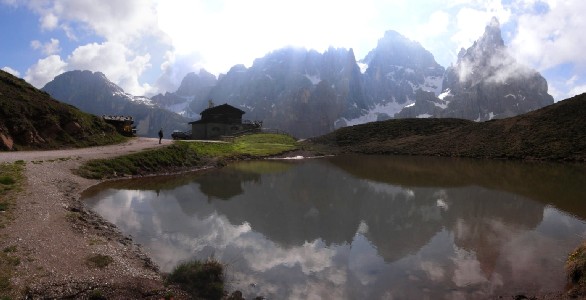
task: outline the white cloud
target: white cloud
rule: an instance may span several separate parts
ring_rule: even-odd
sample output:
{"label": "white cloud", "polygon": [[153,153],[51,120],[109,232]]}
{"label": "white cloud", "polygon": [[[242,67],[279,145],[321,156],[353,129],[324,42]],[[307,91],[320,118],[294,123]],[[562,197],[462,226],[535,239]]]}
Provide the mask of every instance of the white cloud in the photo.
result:
{"label": "white cloud", "polygon": [[58,19],[53,13],[47,13],[41,17],[40,24],[41,22],[41,28],[44,30],[54,30],[58,25],[59,20]]}
{"label": "white cloud", "polygon": [[43,86],[50,81],[56,76],[66,71],[73,70],[83,70],[98,71],[104,73],[109,80],[119,85],[127,92],[136,95],[141,95],[152,93],[153,87],[147,84],[140,84],[138,79],[145,70],[150,67],[150,54],[138,55],[124,45],[119,43],[111,42],[106,42],[101,44],[93,43],[78,47],[70,54],[64,62],[58,55],[51,55],[44,59],[39,60],[35,65],[28,69],[25,78],[30,83],[39,88]]}
{"label": "white cloud", "polygon": [[[150,47],[158,47],[160,43],[168,40],[158,28],[154,2],[138,0],[112,1],[86,0],[57,0],[53,1],[32,1],[14,2],[15,6],[23,3],[30,9],[39,15],[39,23],[41,30],[62,30],[71,41],[77,41],[79,36],[86,37],[96,35],[103,38],[105,42],[80,45],[63,61],[50,56],[61,51],[59,40],[54,39],[44,44],[37,40],[31,42],[31,46],[49,57],[40,60],[27,71],[27,77],[34,86],[41,86],[52,80],[57,71],[63,72],[76,69],[98,71],[103,72],[110,80],[119,85],[126,91],[133,94],[140,95],[153,93],[154,89],[151,85],[144,83],[139,83],[139,78],[151,65]],[[156,39],[148,40],[151,36]]]}
{"label": "white cloud", "polygon": [[586,84],[584,85],[574,86],[570,91],[568,97],[570,97],[584,93],[586,93]]}
{"label": "white cloud", "polygon": [[479,8],[464,7],[459,10],[456,16],[456,25],[457,27],[456,32],[451,39],[456,45],[457,49],[470,47],[473,43],[481,37],[484,32],[486,26],[490,21],[492,17],[497,17],[497,18],[501,24],[505,23],[509,20],[511,13],[508,9],[498,5],[491,1],[492,2],[487,2],[485,7]]}
{"label": "white cloud", "polygon": [[11,67],[6,66],[2,68],[2,70],[11,74],[17,77],[20,77],[20,72],[18,72],[18,71],[11,68]]}
{"label": "white cloud", "polygon": [[138,55],[121,43],[113,42],[107,42],[102,44],[94,43],[78,47],[68,58],[68,70],[84,70],[99,71],[105,74],[108,79],[119,85],[127,92],[136,95],[143,95],[150,91],[150,86],[139,84],[138,78],[146,69],[150,67],[150,54]]}
{"label": "white cloud", "polygon": [[159,77],[154,85],[158,91],[168,91],[172,92],[176,91],[180,83],[187,73],[192,72],[198,72],[202,67],[200,60],[200,55],[197,53],[191,53],[183,55],[180,55],[172,51],[167,51],[164,57],[164,61],[160,67],[162,73]]}
{"label": "white cloud", "polygon": [[[548,82],[548,93],[554,98],[554,102],[555,101],[561,100],[567,98],[565,97],[566,95],[565,94],[561,89],[556,82]],[[568,89],[563,89],[566,90]]]}
{"label": "white cloud", "polygon": [[[353,48],[358,60],[374,47],[386,30],[396,30],[417,41],[433,53],[437,60],[444,65],[454,62],[457,51],[460,47],[468,48],[481,36],[487,23],[494,16],[511,30],[506,31],[517,60],[541,71],[565,63],[579,62],[582,71],[586,65],[586,56],[577,55],[586,45],[586,41],[581,38],[581,30],[586,24],[580,13],[586,10],[586,3],[578,0],[520,0],[511,2],[498,0],[400,1],[313,1],[309,0],[287,1],[254,0],[244,1],[219,0],[213,1],[149,0],[106,1],[92,0],[0,0],[4,4],[11,6],[25,5],[39,16],[39,25],[42,30],[62,30],[72,42],[95,35],[103,39],[102,44],[113,43],[124,45],[127,51],[123,65],[129,68],[130,76],[114,75],[122,81],[112,80],[124,87],[136,91],[153,89],[137,79],[145,72],[152,78],[159,78],[153,85],[163,91],[173,91],[186,73],[203,68],[215,74],[225,72],[235,64],[251,65],[254,59],[287,45],[302,46],[322,51],[329,46]],[[105,74],[120,74],[118,61],[110,63],[102,59]],[[154,69],[146,70],[150,64],[161,65],[162,76],[153,76]],[[47,49],[44,55],[51,55],[59,51]],[[164,53],[180,58],[172,62]],[[549,6],[549,11],[543,12],[544,2]],[[152,56],[145,60],[147,52]]]}
{"label": "white cloud", "polygon": [[253,0],[251,1],[183,2],[179,6],[178,1],[160,1],[157,7],[160,28],[171,38],[174,48],[179,55],[198,51],[202,57],[202,64],[213,73],[225,72],[235,64],[244,64],[250,66],[254,58],[262,57],[269,52],[288,45],[307,47],[322,51],[332,45],[338,47],[353,47],[360,44],[357,40],[362,41],[372,39],[373,43],[383,35],[376,30],[374,35],[368,19],[361,16],[377,13],[370,1],[359,4],[361,13],[357,15],[356,3],[348,1],[335,2],[327,1],[275,1]]}
{"label": "white cloud", "polygon": [[0,3],[13,7],[16,7],[18,3],[18,0],[1,0]]}
{"label": "white cloud", "polygon": [[156,35],[161,32],[157,30],[156,21],[156,14],[153,3],[140,0],[111,1],[89,0],[56,0],[54,1],[29,1],[27,6],[40,15],[40,20],[41,28],[45,30],[53,30],[57,28],[67,28],[72,29],[71,25],[80,24],[90,29],[99,36],[111,41],[127,42],[145,35]]}
{"label": "white cloud", "polygon": [[579,78],[577,75],[572,76],[570,79],[569,78],[566,82],[566,84],[572,86],[570,85],[574,85]]}
{"label": "white cloud", "polygon": [[574,63],[583,71],[586,67],[586,57],[580,54],[586,46],[586,40],[583,39],[583,29],[586,28],[586,21],[583,17],[583,12],[586,11],[586,2],[577,0],[570,0],[566,1],[547,1],[549,5],[549,12],[538,14],[527,14],[521,15],[518,19],[518,27],[517,32],[512,41],[511,46],[517,55],[517,59],[536,66],[541,70],[545,70],[566,63]]}
{"label": "white cloud", "polygon": [[58,55],[51,55],[43,59],[40,59],[37,63],[29,68],[26,72],[24,79],[28,82],[34,86],[38,88],[42,88],[46,83],[54,79],[54,77],[64,72],[67,65],[68,64],[60,59],[62,58]]}
{"label": "white cloud", "polygon": [[437,11],[432,13],[427,23],[422,26],[421,30],[427,34],[432,36],[436,36],[445,33],[448,29],[449,21],[450,17],[449,14],[443,11]]}
{"label": "white cloud", "polygon": [[44,44],[40,41],[36,40],[31,41],[31,47],[36,50],[41,50],[43,54],[48,55],[56,54],[57,53],[61,51],[60,47],[60,43],[59,40],[51,38],[50,42],[48,42]]}

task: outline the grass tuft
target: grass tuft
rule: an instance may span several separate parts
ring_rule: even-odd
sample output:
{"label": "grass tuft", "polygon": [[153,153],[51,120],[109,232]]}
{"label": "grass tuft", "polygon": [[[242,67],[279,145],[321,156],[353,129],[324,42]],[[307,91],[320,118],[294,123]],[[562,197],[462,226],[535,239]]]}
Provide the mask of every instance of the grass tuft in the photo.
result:
{"label": "grass tuft", "polygon": [[0,184],[7,185],[12,185],[16,183],[16,180],[10,176],[0,176]]}
{"label": "grass tuft", "polygon": [[565,266],[568,285],[569,285],[569,293],[575,296],[582,296],[586,295],[586,243],[583,243],[568,256]]}
{"label": "grass tuft", "polygon": [[209,259],[205,261],[196,260],[185,262],[175,267],[172,273],[168,275],[167,282],[173,284],[177,284],[184,290],[190,294],[194,299],[221,299],[224,294],[224,269],[221,263],[214,259]]}
{"label": "grass tuft", "polygon": [[113,260],[111,256],[98,254],[89,257],[86,259],[87,263],[90,267],[100,268],[101,269],[106,267],[113,262]]}
{"label": "grass tuft", "polygon": [[[12,219],[12,213],[10,208],[14,206],[16,201],[16,195],[21,189],[24,182],[24,161],[18,161],[14,163],[0,163],[0,213],[0,228],[5,227],[8,222]],[[13,245],[0,250],[0,295],[8,295],[12,290],[11,279],[16,267],[20,264],[20,260],[16,254],[17,248]]]}

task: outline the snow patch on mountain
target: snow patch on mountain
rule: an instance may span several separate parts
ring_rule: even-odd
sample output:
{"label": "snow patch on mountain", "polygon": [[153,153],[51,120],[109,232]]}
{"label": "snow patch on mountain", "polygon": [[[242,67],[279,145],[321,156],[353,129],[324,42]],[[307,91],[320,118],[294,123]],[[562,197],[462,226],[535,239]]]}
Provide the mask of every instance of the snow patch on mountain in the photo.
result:
{"label": "snow patch on mountain", "polygon": [[417,116],[415,117],[417,118],[428,118],[432,117],[432,115],[427,113],[423,113],[425,114],[421,114]]}
{"label": "snow patch on mountain", "polygon": [[240,104],[242,105],[238,105],[242,108],[246,109],[250,112],[253,112],[255,107],[244,104]]}
{"label": "snow patch on mountain", "polygon": [[364,74],[365,74],[366,70],[367,70],[369,65],[365,63],[361,62],[357,62],[357,64],[359,68],[361,73]]}
{"label": "snow patch on mountain", "polygon": [[445,97],[453,95],[451,94],[451,89],[447,89],[447,90],[438,95],[438,97],[440,100],[444,100]]}
{"label": "snow patch on mountain", "polygon": [[[401,111],[405,106],[405,104],[400,104],[394,101],[390,101],[385,103],[377,104],[372,108],[368,110],[361,116],[357,118],[352,119],[340,118],[336,123],[340,121],[344,121],[347,126],[351,126],[370,122],[374,122],[378,120],[380,115],[385,115],[389,117],[393,117],[397,113]],[[415,103],[410,103],[407,105],[412,105]]]}
{"label": "snow patch on mountain", "polygon": [[155,106],[151,99],[148,98],[143,96],[134,96],[130,94],[126,93],[122,91],[116,91],[112,93],[112,96],[119,96],[127,99],[132,102],[138,103],[150,106]]}
{"label": "snow patch on mountain", "polygon": [[188,112],[189,103],[187,102],[182,102],[184,103],[179,103],[163,107],[166,109],[176,113],[185,117],[191,117],[193,116],[189,113]]}
{"label": "snow patch on mountain", "polygon": [[319,75],[310,75],[306,73],[305,76],[307,79],[311,81],[313,85],[317,85],[320,81],[321,83],[321,79]]}

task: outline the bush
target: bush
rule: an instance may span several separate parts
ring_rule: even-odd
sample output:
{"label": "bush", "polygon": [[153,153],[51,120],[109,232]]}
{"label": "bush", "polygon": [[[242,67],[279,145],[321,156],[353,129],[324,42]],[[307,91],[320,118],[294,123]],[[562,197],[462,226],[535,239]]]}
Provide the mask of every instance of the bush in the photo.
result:
{"label": "bush", "polygon": [[113,260],[111,256],[98,254],[87,258],[87,262],[89,266],[94,267],[96,267],[101,269],[107,267],[111,262],[112,264]]}
{"label": "bush", "polygon": [[168,283],[178,284],[181,288],[190,294],[193,298],[216,299],[222,299],[224,292],[224,276],[223,265],[214,259],[209,259],[203,262],[196,260],[182,263],[175,267],[172,273],[168,275],[167,280]]}
{"label": "bush", "polygon": [[569,255],[566,261],[565,267],[566,269],[567,281],[569,289],[568,294],[576,296],[581,296],[586,295],[586,243],[583,243]]}
{"label": "bush", "polygon": [[0,184],[8,185],[12,185],[16,183],[16,180],[13,178],[9,176],[0,176]]}

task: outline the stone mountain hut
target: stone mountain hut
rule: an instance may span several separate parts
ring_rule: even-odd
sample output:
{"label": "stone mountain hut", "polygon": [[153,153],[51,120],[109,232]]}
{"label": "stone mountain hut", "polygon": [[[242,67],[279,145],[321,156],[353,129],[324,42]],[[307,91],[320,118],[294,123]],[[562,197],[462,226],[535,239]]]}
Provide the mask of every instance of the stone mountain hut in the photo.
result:
{"label": "stone mountain hut", "polygon": [[218,139],[223,136],[231,136],[240,134],[247,131],[260,130],[260,123],[258,122],[243,121],[242,117],[245,112],[228,104],[223,104],[218,106],[214,106],[206,109],[200,113],[202,119],[188,123],[192,125],[192,139]]}

